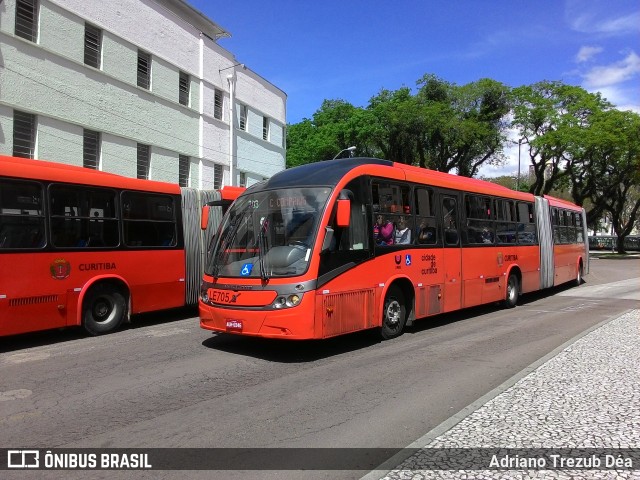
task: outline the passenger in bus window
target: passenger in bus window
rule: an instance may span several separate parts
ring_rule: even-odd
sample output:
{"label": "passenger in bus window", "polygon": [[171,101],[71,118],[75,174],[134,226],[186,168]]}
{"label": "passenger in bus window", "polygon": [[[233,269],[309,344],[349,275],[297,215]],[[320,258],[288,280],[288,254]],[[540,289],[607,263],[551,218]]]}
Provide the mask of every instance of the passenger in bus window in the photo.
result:
{"label": "passenger in bus window", "polygon": [[376,244],[381,246],[392,245],[394,240],[393,236],[394,228],[393,224],[388,219],[384,219],[383,215],[377,215],[376,219],[376,223],[374,225],[374,237]]}
{"label": "passenger in bus window", "polygon": [[404,216],[401,216],[398,221],[397,229],[395,231],[394,239],[396,244],[411,244],[411,230],[407,227],[407,222]]}
{"label": "passenger in bus window", "polygon": [[419,244],[430,244],[435,243],[435,228],[428,226],[426,219],[422,219],[416,233],[417,240]]}
{"label": "passenger in bus window", "polygon": [[486,227],[484,227],[482,231],[481,237],[482,239],[482,243],[488,244],[492,244],[493,242],[493,233]]}

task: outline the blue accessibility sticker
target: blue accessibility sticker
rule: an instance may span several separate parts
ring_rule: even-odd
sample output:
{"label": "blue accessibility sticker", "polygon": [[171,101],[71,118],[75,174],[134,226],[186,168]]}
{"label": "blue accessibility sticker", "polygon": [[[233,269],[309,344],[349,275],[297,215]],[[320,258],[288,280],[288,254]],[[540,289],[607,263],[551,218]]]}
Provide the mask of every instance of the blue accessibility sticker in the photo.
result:
{"label": "blue accessibility sticker", "polygon": [[253,266],[253,264],[248,263],[243,265],[240,274],[243,276],[249,276],[251,273]]}
{"label": "blue accessibility sticker", "polygon": [[405,257],[405,262],[406,266],[411,266],[412,261],[411,260],[411,255],[407,254]]}

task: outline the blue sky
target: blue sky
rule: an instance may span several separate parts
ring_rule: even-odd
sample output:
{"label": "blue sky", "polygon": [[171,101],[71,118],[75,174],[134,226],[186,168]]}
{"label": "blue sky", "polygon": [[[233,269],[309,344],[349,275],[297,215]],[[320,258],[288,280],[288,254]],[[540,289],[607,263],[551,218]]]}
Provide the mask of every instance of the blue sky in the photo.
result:
{"label": "blue sky", "polygon": [[[214,0],[188,0],[190,4],[231,33],[232,37],[220,40],[219,44],[234,54],[236,59],[287,93],[287,123],[296,123],[313,115],[324,99],[342,99],[358,106],[366,106],[370,98],[384,88],[393,90],[405,86],[413,88],[424,74],[433,74],[447,81],[461,85],[487,77],[515,87],[543,80],[558,80],[593,91],[599,91],[619,108],[640,111],[640,2],[636,0],[566,0],[562,1],[474,0],[339,0],[308,1],[304,0],[261,1],[251,0],[222,1]],[[514,167],[509,165],[496,174]]]}

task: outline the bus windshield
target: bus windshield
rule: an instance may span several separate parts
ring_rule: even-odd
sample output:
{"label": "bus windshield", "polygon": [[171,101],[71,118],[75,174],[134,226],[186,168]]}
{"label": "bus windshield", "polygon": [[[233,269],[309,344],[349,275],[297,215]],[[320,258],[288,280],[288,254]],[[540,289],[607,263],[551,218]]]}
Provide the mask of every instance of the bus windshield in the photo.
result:
{"label": "bus windshield", "polygon": [[265,280],[273,276],[281,277],[301,275],[307,270],[320,219],[331,191],[329,187],[308,187],[260,191],[243,195],[232,205],[219,230],[214,247],[210,253],[205,266],[205,273],[217,277],[256,277]]}

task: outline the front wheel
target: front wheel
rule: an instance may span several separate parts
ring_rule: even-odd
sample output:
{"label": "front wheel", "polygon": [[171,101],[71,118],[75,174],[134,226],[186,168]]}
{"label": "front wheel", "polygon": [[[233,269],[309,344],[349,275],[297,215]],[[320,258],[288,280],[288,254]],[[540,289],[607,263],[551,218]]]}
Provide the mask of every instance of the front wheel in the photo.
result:
{"label": "front wheel", "polygon": [[519,282],[517,276],[514,274],[510,274],[508,279],[506,292],[506,296],[504,302],[505,308],[511,308],[515,307],[518,301],[519,297]]}
{"label": "front wheel", "polygon": [[404,296],[401,290],[396,286],[391,286],[388,291],[385,298],[384,305],[381,332],[382,339],[391,339],[401,334],[406,322],[406,310],[404,302]]}
{"label": "front wheel", "polygon": [[86,331],[92,335],[97,335],[111,332],[117,329],[121,324],[125,318],[127,309],[127,301],[124,293],[118,288],[112,285],[103,284],[92,287],[87,294],[83,303],[83,325]]}

